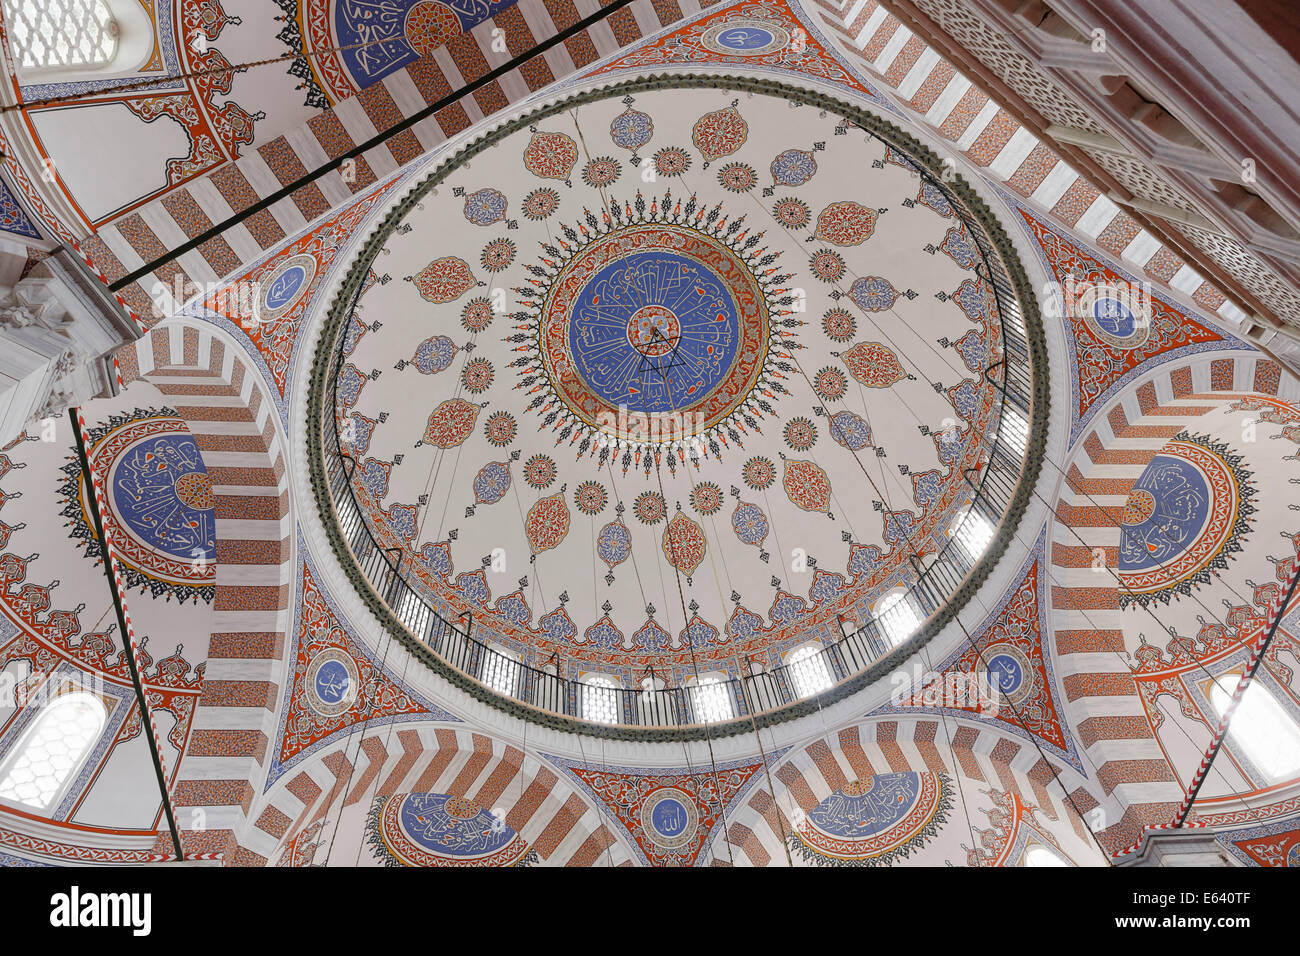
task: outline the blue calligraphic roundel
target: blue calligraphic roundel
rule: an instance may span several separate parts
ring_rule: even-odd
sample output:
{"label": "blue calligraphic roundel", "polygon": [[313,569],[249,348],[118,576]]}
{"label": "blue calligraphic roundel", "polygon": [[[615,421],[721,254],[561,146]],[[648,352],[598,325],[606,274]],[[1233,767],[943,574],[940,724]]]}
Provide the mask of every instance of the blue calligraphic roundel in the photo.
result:
{"label": "blue calligraphic roundel", "polygon": [[724,422],[746,402],[766,372],[771,331],[766,292],[744,259],[718,238],[685,226],[664,223],[639,225],[615,231],[587,245],[569,259],[551,283],[542,311],[539,345],[548,382],[570,413],[595,430],[643,441],[674,441],[704,432]]}
{"label": "blue calligraphic roundel", "polygon": [[657,845],[666,849],[678,849],[690,843],[697,833],[699,822],[699,814],[694,800],[685,792],[675,787],[663,787],[653,792],[645,798],[641,808],[642,825],[647,835]]}
{"label": "blue calligraphic roundel", "polygon": [[307,701],[311,709],[324,716],[333,716],[345,712],[356,701],[361,683],[355,660],[341,648],[331,647],[318,652],[308,665],[304,681]]}
{"label": "blue calligraphic roundel", "polygon": [[835,791],[795,823],[787,842],[805,861],[818,865],[886,865],[917,852],[934,836],[945,821],[952,802],[949,782],[946,775],[925,771],[884,773],[852,781]]}
{"label": "blue calligraphic roundel", "polygon": [[302,265],[295,263],[281,273],[269,284],[266,299],[267,304],[273,309],[278,309],[292,302],[296,294],[302,287],[308,276],[307,271]]}
{"label": "blue calligraphic roundel", "polygon": [[1127,305],[1117,299],[1108,297],[1099,297],[1092,304],[1093,319],[1098,326],[1113,336],[1125,339],[1133,337],[1136,326],[1136,318]]}
{"label": "blue calligraphic roundel", "polygon": [[536,854],[509,824],[501,809],[490,810],[465,797],[435,793],[394,794],[374,807],[368,820],[369,844],[387,864],[427,867],[468,866],[506,866],[529,865],[536,861]]}
{"label": "blue calligraphic roundel", "polygon": [[1226,446],[1192,434],[1172,441],[1153,457],[1135,483],[1121,513],[1118,558],[1121,585],[1120,605],[1135,602],[1145,605],[1151,599],[1168,602],[1209,581],[1217,570],[1228,567],[1229,555],[1242,551],[1241,537],[1250,530],[1256,491],[1248,473],[1241,468],[1241,457]]}
{"label": "blue calligraphic roundel", "polygon": [[1014,693],[1022,685],[1024,678],[1024,673],[1020,663],[1016,658],[1008,654],[999,654],[988,658],[988,670],[991,678],[996,677],[998,688],[1007,693]]}
{"label": "blue calligraphic roundel", "polygon": [[1191,461],[1167,455],[1156,455],[1139,478],[1121,516],[1122,533],[1119,554],[1119,568],[1124,571],[1136,571],[1160,566],[1183,552],[1199,535],[1207,520],[1212,496],[1205,476]]}
{"label": "blue calligraphic roundel", "polygon": [[137,538],[160,551],[184,561],[199,559],[208,563],[216,558],[214,498],[210,479],[193,438],[187,434],[170,433],[150,436],[123,453],[114,463],[111,474],[111,498],[117,515]]}
{"label": "blue calligraphic roundel", "polygon": [[592,391],[614,407],[623,404],[635,411],[656,412],[678,411],[696,404],[717,386],[731,367],[737,351],[739,318],[734,298],[718,276],[690,258],[666,252],[646,252],[608,264],[587,282],[572,308],[568,339],[577,370]]}
{"label": "blue calligraphic roundel", "polygon": [[766,28],[753,26],[743,26],[724,30],[716,35],[715,41],[718,45],[728,49],[740,51],[750,51],[760,48],[773,42],[774,36],[772,32]]}
{"label": "blue calligraphic roundel", "polygon": [[759,19],[731,19],[705,31],[700,41],[705,48],[719,54],[746,57],[760,56],[785,47],[790,41],[790,34],[774,21]]}
{"label": "blue calligraphic roundel", "polygon": [[327,660],[316,670],[314,685],[318,696],[327,703],[334,704],[342,701],[349,691],[351,678],[345,665],[340,660]]}

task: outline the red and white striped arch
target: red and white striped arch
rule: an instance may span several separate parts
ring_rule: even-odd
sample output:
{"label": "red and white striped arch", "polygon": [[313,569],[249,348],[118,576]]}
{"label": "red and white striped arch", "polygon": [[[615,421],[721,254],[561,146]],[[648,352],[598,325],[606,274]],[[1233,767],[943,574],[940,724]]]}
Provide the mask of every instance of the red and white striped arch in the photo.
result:
{"label": "red and white striped arch", "polygon": [[[805,814],[849,782],[884,773],[927,771],[946,774],[961,793],[955,794],[947,821],[934,838],[933,848],[955,865],[969,864],[968,849],[979,845],[988,855],[978,865],[1010,865],[1016,862],[1008,852],[1016,834],[996,834],[986,811],[992,807],[991,789],[1015,795],[1022,804],[1036,806],[1036,823],[1053,835],[1061,850],[1079,865],[1099,865],[1103,860],[1083,819],[1098,803],[1071,768],[1060,769],[1059,783],[1052,766],[1030,742],[1004,733],[990,724],[951,716],[942,721],[932,717],[868,720],[830,733],[780,759],[770,771],[776,798],[763,779],[741,806],[728,814],[728,828],[736,865],[787,866],[783,839],[801,813]],[[716,847],[714,857],[729,858],[725,848]],[[1071,805],[1062,786],[1070,792]]]}
{"label": "red and white striped arch", "polygon": [[260,858],[239,846],[258,781],[262,780],[269,741],[275,737],[280,691],[284,684],[286,635],[291,620],[292,568],[292,526],[282,441],[271,398],[243,353],[211,325],[172,320],[152,328],[149,334],[117,355],[124,385],[143,378],[162,392],[193,434],[214,488],[217,540],[213,617],[203,684],[190,744],[181,762],[173,795],[185,853],[223,853],[227,863],[259,863]]}
{"label": "red and white striped arch", "polygon": [[1168,823],[1176,812],[1186,781],[1171,767],[1154,733],[1131,673],[1139,636],[1125,633],[1116,575],[1120,537],[1119,516],[1137,479],[1165,443],[1209,414],[1249,394],[1273,395],[1298,388],[1294,379],[1283,384],[1276,364],[1256,352],[1169,362],[1130,387],[1096,418],[1069,458],[1051,521],[1050,651],[1055,657],[1063,712],[1083,745],[1096,779],[1118,821],[1102,834],[1112,853],[1137,841],[1145,827]]}
{"label": "red and white striped arch", "polygon": [[274,865],[365,865],[374,861],[363,843],[366,837],[365,818],[376,800],[396,793],[439,793],[469,799],[485,809],[503,811],[505,822],[536,850],[542,866],[584,866],[633,865],[633,855],[605,823],[599,810],[552,768],[519,747],[494,736],[443,723],[375,721],[354,729],[353,735],[299,765],[276,784],[256,804],[255,827],[247,836],[247,846]]}

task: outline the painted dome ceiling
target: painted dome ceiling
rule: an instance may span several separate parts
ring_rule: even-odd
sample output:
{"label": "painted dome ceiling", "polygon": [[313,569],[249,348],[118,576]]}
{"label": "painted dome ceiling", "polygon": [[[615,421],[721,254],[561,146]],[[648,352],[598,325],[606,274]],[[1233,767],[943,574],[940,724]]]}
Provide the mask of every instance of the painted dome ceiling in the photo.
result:
{"label": "painted dome ceiling", "polygon": [[[377,544],[400,558],[401,577],[447,619],[472,615],[475,635],[539,665],[554,657],[634,683],[648,667],[681,680],[695,669],[736,673],[741,657],[763,665],[808,639],[834,640],[879,612],[879,600],[946,551],[972,503],[1003,416],[1004,318],[1020,304],[989,282],[987,226],[908,153],[902,135],[882,125],[877,135],[789,89],[718,77],[685,89],[644,82],[589,93],[522,119],[459,153],[392,212],[359,258],[322,347],[339,446],[349,459],[350,487]],[[1003,500],[942,598],[975,566],[1007,503]],[[1017,479],[1024,441],[1013,443]],[[936,608],[920,603],[917,622]]]}

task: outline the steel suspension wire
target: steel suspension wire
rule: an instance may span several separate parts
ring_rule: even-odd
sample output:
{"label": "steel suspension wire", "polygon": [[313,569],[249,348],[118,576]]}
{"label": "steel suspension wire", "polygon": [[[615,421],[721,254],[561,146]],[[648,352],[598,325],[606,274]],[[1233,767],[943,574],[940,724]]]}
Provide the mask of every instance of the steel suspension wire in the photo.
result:
{"label": "steel suspension wire", "polygon": [[[356,735],[357,739],[357,747],[349,766],[347,779],[339,794],[339,806],[324,863],[327,867],[337,838],[339,828],[346,805],[348,792],[371,718],[368,714],[362,721],[360,733]],[[384,628],[385,638],[379,666],[372,671],[371,680],[377,685],[387,670],[387,661],[395,636],[392,628]],[[346,758],[348,744],[353,736],[350,730],[344,741],[343,746],[339,752]],[[359,682],[356,703],[360,703],[366,687]],[[413,653],[407,648],[407,665]],[[404,676],[402,692],[406,693]],[[324,809],[328,812],[329,804]]]}
{"label": "steel suspension wire", "polygon": [[[673,554],[673,564],[679,600],[683,616],[686,643],[694,675],[697,696],[703,699],[704,688],[694,647],[694,638],[690,630],[690,618],[687,611],[678,563],[679,557],[678,546],[672,534],[666,529],[669,546]],[[734,852],[731,842],[720,776],[716,761],[708,718],[702,721],[705,732],[705,738],[714,780],[715,792],[730,860],[734,867]],[[663,483],[659,458],[657,453],[654,458],[656,476],[665,510],[667,509],[667,500]],[[642,414],[645,415],[643,390]]]}
{"label": "steel suspension wire", "polygon": [[[1098,510],[1102,514],[1117,528],[1123,530],[1117,519],[1114,518],[1109,509],[1097,503],[1094,497],[1088,492],[1080,490],[1079,493],[1085,496]],[[1224,627],[1225,637],[1227,629],[1226,624],[1221,620],[1215,614],[1199,597],[1193,595],[1193,600],[1217,623]],[[1159,618],[1149,604],[1144,604],[1143,608],[1156,622],[1159,627],[1166,633],[1175,634]],[[882,336],[888,340],[891,346],[910,361],[910,357],[888,334],[878,323],[876,327]],[[867,473],[855,451],[854,457],[877,493],[877,495],[882,497],[888,504],[888,498],[883,495]],[[1117,572],[1107,564],[1106,569],[1115,579],[1117,586],[1133,594],[1130,588],[1120,580]],[[1074,491],[1073,483],[1060,466],[1045,457],[1045,458],[1062,476],[1066,478],[1067,484]],[[797,357],[792,356],[792,360],[811,390],[811,384]],[[1246,598],[1239,593],[1229,582],[1223,582],[1229,591],[1240,600],[1246,603]],[[900,400],[919,424],[924,424],[914,410],[904,401]],[[1238,639],[1229,637],[1228,639],[1237,645],[1239,649],[1245,650],[1249,650],[1249,647]],[[1193,662],[1210,677],[1209,672],[1198,658]],[[1157,528],[1156,531],[1164,536],[1167,541],[1173,542],[1162,529]],[[1077,537],[1079,537],[1072,527],[1066,526]],[[1030,489],[1041,500],[1041,495],[1038,495],[1036,489]],[[1164,563],[1157,560],[1157,562],[1161,568],[1165,568]],[[905,537],[910,537],[910,532],[904,531]],[[988,268],[986,259],[986,270]],[[1081,538],[1079,542],[1084,543]],[[893,313],[897,319],[897,314]]]}
{"label": "steel suspension wire", "polygon": [[261,199],[237,213],[171,249],[159,257],[114,281],[109,286],[110,290],[116,292],[145,277],[159,267],[202,245],[259,212],[290,196],[296,191],[363,155],[463,98],[603,20],[630,4],[633,0],[612,0],[595,12],[461,87],[379,132],[374,136]]}
{"label": "steel suspension wire", "polygon": [[[378,797],[378,789],[383,786],[382,772],[387,761],[393,731],[397,722],[398,710],[394,708],[387,725],[383,746],[384,757],[380,758],[379,771],[376,775],[377,792],[375,797]],[[414,655],[408,651],[403,664],[401,685],[403,693],[407,693],[406,688],[410,662]],[[366,841],[362,839],[358,843],[355,865],[359,866],[363,849]],[[362,745],[364,745],[364,731],[362,737]]]}
{"label": "steel suspension wire", "polygon": [[[948,724],[948,715],[945,708],[939,708],[939,715],[944,731],[944,739],[949,751],[949,756],[952,764],[956,791],[966,820],[968,832],[971,836],[972,842],[975,842],[975,829],[970,815],[968,802],[965,796],[962,780],[961,765],[957,757]],[[933,660],[928,647],[921,649],[926,661],[926,665],[929,672],[933,673]]]}
{"label": "steel suspension wire", "polygon": [[[883,493],[863,467],[863,474],[867,477],[869,482],[878,495],[881,496],[886,503],[886,505],[892,507],[889,503],[888,496]],[[1042,503],[1050,508],[1050,503],[1043,499],[1041,495],[1035,487],[1030,489],[1032,495]],[[1165,630],[1165,627],[1153,610],[1148,606],[1143,609],[1153,617],[1161,628]],[[965,627],[960,620],[960,615],[955,613],[954,618],[966,636],[968,641],[970,640],[970,636]],[[1128,590],[1127,586],[1120,581],[1117,574],[1113,570],[1108,568],[1108,569],[1115,578],[1118,586]],[[1229,786],[1230,790],[1249,807],[1249,802],[1245,796],[1236,792],[1235,789]],[[1072,527],[1067,525],[1066,528],[1072,534],[1082,543],[1084,543],[1082,538],[1078,534],[1076,530]],[[1213,677],[1203,663],[1197,659],[1195,662],[1200,669],[1210,676]],[[1035,747],[1039,747],[1037,741],[1031,731],[1026,727],[1023,728],[1029,733],[1031,741],[1034,743]],[[908,408],[909,412],[912,412],[913,416],[919,423],[920,419],[905,401],[903,406]],[[1179,725],[1175,724],[1182,733],[1191,741],[1190,735],[1188,735],[1186,730]],[[1081,611],[1078,613],[1081,613],[1091,626],[1091,622],[1086,613]],[[1021,719],[1018,713],[1012,707],[1013,712],[1019,721]],[[801,367],[799,369],[806,381],[807,377],[806,374]],[[910,537],[910,533],[906,531],[904,533],[905,539]],[[1123,662],[1125,667],[1131,669],[1127,662]],[[1076,805],[1074,808],[1077,814],[1079,812]],[[796,366],[800,366],[796,358],[795,362]],[[1116,654],[1117,658],[1119,656],[1117,652],[1111,652]],[[1226,778],[1224,778],[1225,785],[1227,783]],[[1094,840],[1096,840],[1095,833],[1094,835]],[[1049,572],[1049,579],[1050,577],[1050,570]],[[1124,659],[1118,658],[1122,661]],[[1085,819],[1085,826],[1086,824],[1086,817]],[[1090,831],[1091,833],[1091,828],[1089,826]],[[857,457],[855,453],[855,459]],[[1082,819],[1082,814],[1080,814],[1080,815]],[[1072,799],[1071,802],[1073,804]]]}
{"label": "steel suspension wire", "polygon": [[[863,473],[879,497],[881,497],[892,510],[892,506],[887,504],[889,501],[888,496],[884,495],[866,470],[855,451],[854,457]],[[1017,717],[1018,722],[1022,724],[1023,729],[1028,733],[1031,741],[1039,751],[1041,756],[1046,757],[1042,753],[1041,747],[1032,733],[1028,730],[1018,712],[1012,707],[1013,714]],[[905,357],[908,357],[907,352],[900,347],[893,339],[889,337],[887,332],[876,323],[873,323],[877,329],[890,343],[893,347]],[[797,357],[792,355],[791,359],[811,391],[813,389],[812,384]],[[1153,610],[1147,604],[1144,608],[1153,618],[1162,629],[1167,633],[1172,633],[1159,619]],[[1067,799],[1070,803],[1072,808],[1081,819],[1084,819],[1073,799],[1072,795],[1069,794],[1062,784],[1062,790]],[[1110,513],[1108,509],[1103,508],[1095,502],[1091,495],[1085,491],[1080,492],[1085,495],[1099,510],[1103,514],[1110,518]],[[1107,566],[1107,569],[1115,579],[1118,586],[1123,588],[1126,590],[1130,590],[1119,579],[1118,575],[1115,571]],[[970,634],[960,620],[960,615],[955,615],[958,624],[967,638],[968,642],[970,642]],[[1218,618],[1198,598],[1197,603],[1213,618],[1218,622]],[[918,422],[920,422],[920,417],[911,408],[906,402],[903,402],[904,405]],[[1066,478],[1070,485],[1073,489],[1073,483],[1069,481],[1068,476],[1066,476],[1064,471],[1054,462],[1051,464]],[[1208,676],[1209,672],[1205,667],[1204,663],[1197,659],[1195,662],[1200,669],[1204,671]],[[1059,780],[1059,773],[1049,760],[1047,765],[1053,769],[1054,779]],[[1041,501],[1043,500],[1041,496],[1036,489],[1030,489],[1034,496]],[[1240,599],[1244,601],[1245,599],[1229,585],[1228,586],[1230,591],[1236,595]],[[1241,641],[1234,641],[1241,648],[1246,649],[1246,647]],[[1249,803],[1243,795],[1238,794],[1238,795],[1249,807]],[[1094,832],[1093,835],[1094,842],[1097,842],[1100,849],[1100,844]],[[905,530],[904,533],[905,538],[910,538],[910,532]],[[991,275],[986,258],[985,263],[986,270],[989,270],[989,274]],[[1116,527],[1120,527],[1117,521],[1111,518]],[[982,663],[982,654],[977,648],[977,655],[980,656]],[[1072,528],[1069,530],[1078,537],[1077,532]],[[1186,732],[1182,727],[1178,728],[1187,736]],[[1089,832],[1092,833],[1091,827],[1088,827]],[[1087,825],[1086,818],[1084,822],[1086,827]],[[983,250],[981,250],[981,255],[983,255]],[[1044,500],[1043,504],[1048,504]],[[1224,624],[1220,620],[1219,624]],[[772,214],[768,213],[769,217]],[[930,351],[933,351],[932,346]],[[1208,764],[1205,765],[1208,769]],[[1234,789],[1230,787],[1229,789]]]}
{"label": "steel suspension wire", "polygon": [[[888,508],[893,512],[893,508],[887,493],[883,492],[867,471],[855,451],[853,455],[864,475],[877,495],[882,498]],[[1042,759],[1047,760],[1046,754],[1043,751],[1036,737],[1027,725],[1017,710],[1012,706],[1011,708],[1014,715],[1036,749]],[[969,632],[961,620],[959,611],[953,614],[954,620],[958,625],[970,646],[975,647],[973,640]],[[1081,820],[1085,823],[1085,827],[1092,833],[1091,828],[1087,827],[1087,822],[1082,813],[1078,808],[1069,792],[1067,792],[1062,784],[1062,791],[1069,803]],[[812,384],[798,359],[793,359],[796,367],[810,389],[812,389]],[[976,653],[981,663],[985,665],[986,673],[988,669],[987,663],[983,658],[982,652],[976,647]],[[1051,767],[1055,778],[1059,780],[1059,771],[1052,765],[1050,761],[1047,761],[1049,767]],[[911,532],[904,530],[904,537],[910,545]],[[1101,848],[1094,832],[1092,835],[1100,850]],[[905,401],[903,406],[910,408]],[[916,418],[919,422],[919,417],[913,413]],[[954,771],[956,774],[956,769],[954,766]],[[927,660],[929,656],[927,651]]]}
{"label": "steel suspension wire", "polygon": [[173,808],[167,770],[164,764],[157,722],[149,705],[138,660],[139,649],[130,616],[123,598],[124,588],[118,563],[117,551],[102,519],[107,506],[103,480],[89,460],[88,452],[90,441],[84,418],[79,407],[71,407],[69,411],[76,451],[89,493],[86,499],[97,541],[101,549],[111,597],[124,647],[123,657],[126,661],[142,722],[146,725],[145,735],[158,784],[162,806],[177,861],[184,861],[185,857]]}

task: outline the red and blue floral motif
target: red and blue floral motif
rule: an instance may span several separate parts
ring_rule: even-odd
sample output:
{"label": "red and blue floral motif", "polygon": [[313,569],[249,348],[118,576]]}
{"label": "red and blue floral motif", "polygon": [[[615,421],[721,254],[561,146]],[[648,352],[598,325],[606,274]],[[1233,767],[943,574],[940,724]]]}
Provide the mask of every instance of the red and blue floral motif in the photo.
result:
{"label": "red and blue floral motif", "polygon": [[508,203],[506,196],[496,188],[482,188],[466,196],[463,211],[465,219],[471,223],[480,226],[488,226],[504,219]]}
{"label": "red and blue floral motif", "polygon": [[534,132],[524,152],[523,159],[525,168],[536,177],[568,180],[572,170],[578,159],[578,149],[574,139],[563,132]]}

